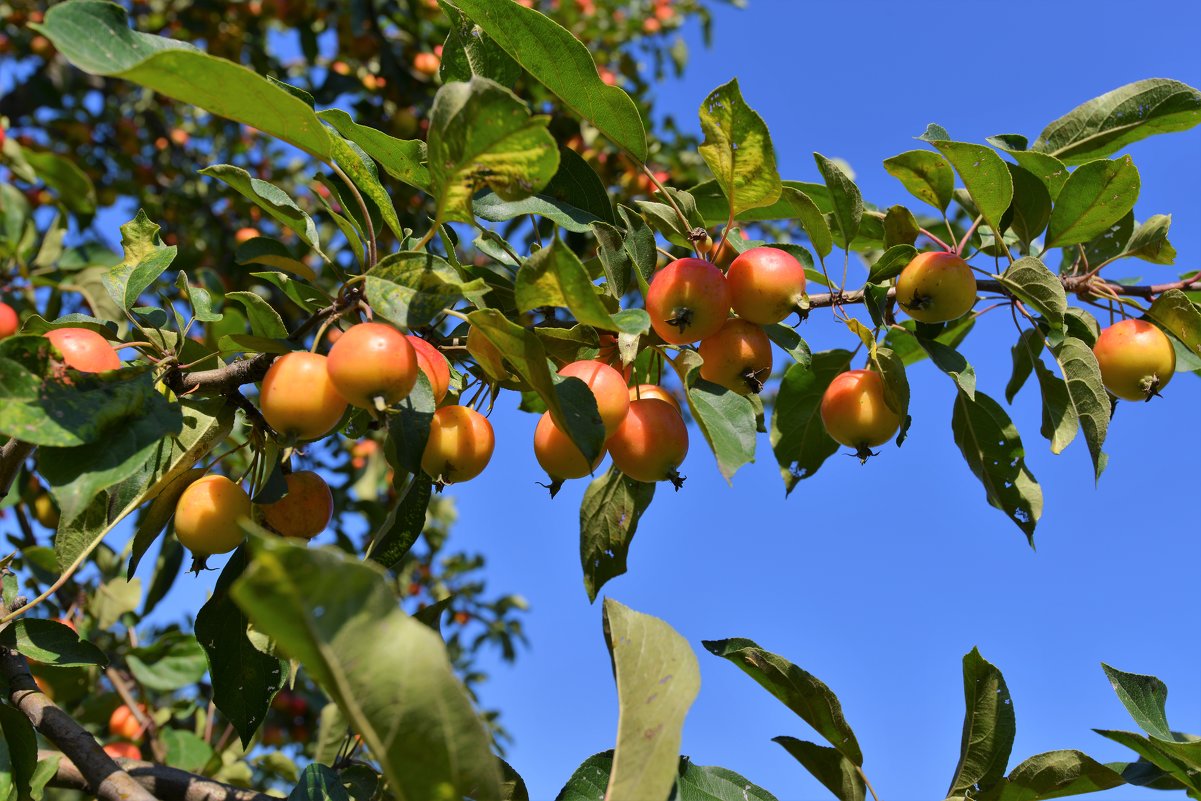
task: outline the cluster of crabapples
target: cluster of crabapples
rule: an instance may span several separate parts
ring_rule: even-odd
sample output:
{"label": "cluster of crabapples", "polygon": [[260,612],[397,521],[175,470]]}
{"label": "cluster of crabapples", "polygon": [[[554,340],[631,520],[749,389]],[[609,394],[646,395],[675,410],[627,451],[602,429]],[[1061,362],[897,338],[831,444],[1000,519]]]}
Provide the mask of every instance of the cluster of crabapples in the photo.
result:
{"label": "cluster of crabapples", "polygon": [[[763,329],[804,308],[806,276],[803,266],[782,248],[754,247],[736,256],[724,272],[717,264],[697,258],[677,259],[656,272],[649,285],[645,304],[656,334],[670,346],[698,345],[701,378],[740,394],[759,393],[772,370],[772,343]],[[423,372],[439,405],[448,393],[451,367],[445,356],[427,341],[383,323],[365,321],[339,332],[328,354],[294,351],[276,358],[261,383],[260,407],[264,420],[289,444],[319,439],[334,431],[349,406],[380,412],[408,397]],[[583,380],[595,397],[606,439],[598,457],[590,461],[546,411],[537,424],[533,440],[536,459],[552,480],[552,493],[564,481],[593,474],[607,450],[617,468],[637,482],[682,481],[677,470],[688,451],[688,434],[678,401],[663,387],[649,383],[628,387],[629,377],[602,359],[569,362],[558,373]],[[316,472],[300,471],[286,474],[287,494],[275,503],[255,505],[239,484],[222,475],[206,475],[185,488],[175,508],[175,531],[181,542],[199,556],[230,552],[243,541],[239,520],[252,517],[283,536],[310,539],[325,529],[333,515],[332,493]],[[1118,399],[1147,400],[1168,384],[1175,369],[1175,352],[1165,333],[1149,322],[1128,318],[1103,329],[1094,347],[1104,385]],[[886,401],[884,382],[878,372],[859,368],[837,375],[824,392],[819,413],[830,438],[864,456],[893,437],[902,421]],[[976,282],[968,264],[954,252],[921,252],[900,272],[895,289],[897,305],[919,323],[942,323],[967,315],[976,301]],[[447,403],[434,411],[420,467],[439,485],[466,482],[484,471],[494,451],[494,432],[487,418],[471,407]],[[104,372],[121,367],[118,351],[104,336],[90,329],[66,326],[45,332],[62,364],[81,372]],[[0,340],[18,332],[19,315],[0,301]]]}

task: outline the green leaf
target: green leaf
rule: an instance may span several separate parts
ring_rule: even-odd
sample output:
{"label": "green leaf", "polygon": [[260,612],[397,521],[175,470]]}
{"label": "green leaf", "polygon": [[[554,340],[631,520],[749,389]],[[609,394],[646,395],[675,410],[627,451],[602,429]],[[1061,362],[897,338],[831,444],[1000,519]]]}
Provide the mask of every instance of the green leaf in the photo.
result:
{"label": "green leaf", "polygon": [[755,408],[749,398],[699,377],[701,362],[699,355],[691,351],[682,351],[672,363],[686,389],[686,399],[693,418],[701,430],[716,458],[720,471],[729,483],[738,469],[754,460],[757,427]]}
{"label": "green leaf", "polygon": [[864,801],[866,794],[865,786],[857,771],[854,763],[836,749],[786,736],[778,736],[772,739],[786,749],[808,772],[841,801]]}
{"label": "green leaf", "polygon": [[593,755],[584,761],[573,773],[554,801],[604,801],[606,791],[613,762],[613,750]]}
{"label": "green leaf", "polygon": [[454,6],[440,0],[439,4],[451,23],[449,32],[442,52],[441,77],[444,82],[469,80],[473,74],[493,80],[503,85],[514,86],[523,75],[522,67],[516,62],[485,33]]}
{"label": "green leaf", "polygon": [[922,348],[936,366],[953,380],[960,391],[966,394],[969,398],[974,399],[976,390],[976,377],[974,369],[956,349],[937,340],[933,340],[918,336],[917,340]]}
{"label": "green leaf", "polygon": [[405,251],[387,255],[365,274],[365,292],[376,314],[398,326],[413,329],[427,325],[444,310],[465,298],[478,303],[488,288],[481,278],[464,282],[458,271],[444,259],[430,253]]}
{"label": "green leaf", "polygon": [[177,253],[177,248],[163,245],[159,237],[160,226],[149,219],[144,210],[139,210],[135,219],[120,226],[124,256],[123,261],[103,274],[102,282],[109,295],[121,310],[128,310],[136,306],[140,296],[156,282],[173,261]]}
{"label": "green leaf", "polygon": [[537,215],[551,220],[566,230],[579,233],[587,232],[599,221],[610,225],[615,219],[608,193],[601,179],[587,162],[574,151],[564,147],[559,149],[559,166],[554,176],[542,191],[525,199],[506,201],[493,192],[483,192],[472,200],[475,215],[489,221],[502,222],[529,215]]}
{"label": "green leaf", "polygon": [[916,249],[910,244],[899,244],[891,247],[887,250],[870,266],[868,280],[870,282],[877,282],[886,281],[899,275],[908,264],[917,254]]}
{"label": "green leaf", "polygon": [[786,494],[790,494],[799,481],[812,476],[827,458],[837,452],[839,446],[826,432],[820,417],[820,403],[825,390],[836,376],[850,368],[851,353],[844,350],[833,350],[813,354],[811,363],[798,361],[786,370],[773,405],[770,423],[770,441],[785,484]]}
{"label": "green leaf", "polygon": [[1001,672],[982,657],[974,647],[963,659],[964,692],[966,709],[962,734],[960,758],[947,792],[948,796],[963,794],[973,790],[986,791],[1003,780],[1016,731],[1015,715],[1009,693]]}
{"label": "green leaf", "polygon": [[1099,365],[1093,351],[1082,341],[1069,336],[1051,350],[1064,380],[1070,412],[1083,430],[1094,468],[1095,478],[1099,478],[1105,466],[1107,458],[1101,449],[1106,439],[1111,410],[1109,398],[1102,381]]}
{"label": "green leaf", "polygon": [[266,716],[272,699],[287,678],[286,665],[280,659],[257,650],[248,635],[249,620],[230,595],[230,589],[235,581],[242,576],[249,562],[245,544],[235,551],[222,571],[211,596],[199,610],[195,623],[196,637],[205,654],[213,691],[212,702],[239,734],[243,747],[247,747]]}
{"label": "green leaf", "polygon": [[130,31],[127,15],[120,5],[99,0],[73,0],[53,6],[46,14],[43,24],[30,26],[45,34],[71,63],[88,73],[129,80],[166,96],[196,106],[214,114],[253,127],[326,161],[330,157],[329,136],[310,107],[303,101],[249,69],[229,61],[206,54],[191,45],[170,39]]}
{"label": "green leaf", "polygon": [[[833,216],[848,248],[858,232],[862,221],[864,208],[861,194],[854,182],[839,165],[818,153],[813,153],[816,163],[830,193],[834,208]],[[814,241],[815,249],[822,250]],[[806,225],[806,229],[812,237],[812,232]]]}
{"label": "green leaf", "polygon": [[1026,256],[1013,263],[997,278],[1004,288],[1025,304],[1042,315],[1053,329],[1059,330],[1063,328],[1067,302],[1065,290],[1058,276],[1051,272],[1038,258]]}
{"label": "green leaf", "polygon": [[19,618],[0,632],[0,646],[16,650],[26,657],[46,665],[58,667],[89,666],[93,665],[108,666],[107,656],[98,647],[83,639],[70,627],[55,620],[28,618]]}
{"label": "green leaf", "polygon": [[646,162],[648,155],[646,137],[641,115],[632,99],[620,88],[606,85],[600,78],[590,51],[568,31],[537,10],[524,8],[510,0],[453,0],[452,4],[461,10],[516,61],[572,110],[591,123],[603,134],[620,147],[626,150],[639,162]]}
{"label": "green leaf", "polygon": [[978,796],[983,801],[1037,801],[1106,790],[1126,784],[1123,778],[1108,767],[1075,750],[1060,750],[1040,754],[1024,761],[1015,768],[1003,782],[995,786],[992,791]]}
{"label": "green leaf", "polygon": [[1014,521],[1032,544],[1034,531],[1042,511],[1042,494],[1040,486],[1024,463],[1024,451],[1018,431],[1000,405],[982,392],[976,392],[974,398],[959,390],[955,401],[951,423],[954,439],[970,468],[984,486],[989,503],[1002,511]]}
{"label": "green leaf", "polygon": [[430,426],[437,405],[429,379],[423,372],[419,372],[416,383],[406,398],[396,404],[395,410],[388,416],[387,423],[388,437],[385,448],[385,453],[391,466],[396,470],[416,475],[421,473],[421,462],[429,436]]}
{"label": "green leaf", "polygon": [[600,454],[604,446],[604,428],[597,409],[595,396],[584,382],[574,378],[561,379],[550,372],[545,349],[536,334],[507,320],[501,312],[491,309],[484,309],[469,314],[469,323],[502,353],[514,370],[538,395],[546,405],[556,425],[567,434],[590,462]]}
{"label": "green leaf", "polygon": [[15,801],[28,798],[31,792],[31,787],[38,760],[38,747],[37,736],[28,718],[14,706],[0,705],[0,772],[0,799]]}
{"label": "green leaf", "polygon": [[893,205],[887,210],[883,218],[884,238],[886,247],[891,248],[901,245],[913,245],[920,233],[920,226],[911,211],[902,205]]}
{"label": "green leaf", "polygon": [[406,140],[395,138],[373,128],[356,123],[347,113],[339,109],[328,109],[316,113],[318,118],[331,126],[346,139],[354,143],[379,163],[390,176],[418,189],[427,190],[430,184],[429,172],[426,166],[426,143],[420,140]]}
{"label": "green leaf", "polygon": [[1175,263],[1176,251],[1167,238],[1171,222],[1171,215],[1154,215],[1137,226],[1122,255],[1137,258],[1154,264],[1169,265]]}
{"label": "green leaf", "polygon": [[1031,374],[1044,346],[1041,333],[1036,328],[1029,328],[1022,331],[1017,341],[1011,350],[1013,365],[1011,377],[1005,388],[1006,401],[1011,404],[1016,396]]}
{"label": "green leaf", "polygon": [[884,394],[886,405],[904,421],[909,417],[910,391],[903,361],[891,349],[884,347],[877,347],[871,357],[872,366],[882,377],[884,385]]}
{"label": "green leaf", "polygon": [[165,538],[162,542],[155,563],[150,586],[147,590],[140,615],[144,618],[149,615],[170,590],[179,576],[183,563],[184,549],[177,538]]}
{"label": "green leaf", "polygon": [[287,329],[280,315],[266,300],[256,293],[249,291],[226,292],[225,299],[239,303],[245,310],[254,336],[265,339],[286,339],[288,335]]}
{"label": "green leaf", "polygon": [[234,410],[223,398],[179,400],[184,419],[183,432],[176,437],[163,439],[150,454],[139,471],[109,490],[108,497],[101,496],[76,523],[61,525],[55,539],[55,551],[61,566],[77,565],[128,515],[155,498],[228,436],[233,424]]}
{"label": "green leaf", "polygon": [[232,596],[258,630],[273,638],[281,652],[299,661],[309,676],[335,701],[380,766],[397,801],[449,801],[469,795],[477,801],[499,801],[499,774],[486,732],[461,683],[456,678],[439,635],[401,611],[382,568],[331,548],[309,548],[282,538],[251,535],[252,564],[233,586]]}
{"label": "green leaf", "polygon": [[1002,225],[1017,234],[1019,240],[1027,246],[1035,240],[1045,229],[1050,219],[1052,208],[1051,196],[1045,184],[1035,175],[1021,166],[1007,164],[1014,185],[1014,196],[1010,207],[1002,220]]}
{"label": "green leaf", "polygon": [[422,471],[415,474],[410,487],[393,505],[380,528],[373,534],[369,557],[386,568],[393,569],[400,564],[424,529],[426,520],[426,514],[433,491],[433,481]]}
{"label": "green leaf", "polygon": [[376,164],[362,148],[342,137],[331,135],[331,148],[335,162],[358,189],[376,205],[383,219],[398,240],[404,240],[406,233],[397,216],[395,208],[390,197],[380,181]]}
{"label": "green leaf", "polygon": [[841,704],[831,689],[817,678],[782,657],[761,648],[750,639],[734,638],[714,641],[702,641],[703,646],[713,654],[726,659],[736,665],[806,722],[842,755],[855,765],[862,765],[863,756],[855,735],[843,714]]}
{"label": "green leaf", "polygon": [[[327,262],[329,258],[321,251],[316,224],[308,214],[302,210],[286,192],[273,184],[254,177],[242,168],[227,164],[217,164],[198,170],[201,175],[217,178],[257,205],[280,224],[296,233],[302,241],[314,249]],[[331,138],[326,134],[327,143]]]}
{"label": "green leaf", "polygon": [[618,694],[619,711],[617,741],[605,801],[639,801],[668,797],[675,782],[684,718],[700,689],[699,666],[688,642],[662,620],[630,609],[611,599],[606,599],[603,608],[605,637],[611,654]]}
{"label": "green leaf", "polygon": [[748,106],[742,95],[736,78],[710,92],[700,107],[700,121],[705,138],[698,151],[714,175],[730,204],[733,219],[746,210],[770,205],[780,199],[782,186],[776,166],[775,155],[768,129],[762,118]]}
{"label": "green leaf", "polygon": [[590,483],[582,499],[580,510],[580,554],[586,592],[591,603],[607,581],[626,572],[628,551],[641,517],[653,499],[656,484],[636,481],[624,475],[615,467],[611,467],[607,472]]}
{"label": "green leaf", "polygon": [[755,785],[738,773],[721,767],[696,765],[686,757],[681,757],[674,801],[777,801],[776,797],[767,791]]}
{"label": "green leaf", "polygon": [[1060,247],[1084,243],[1105,232],[1132,209],[1138,197],[1140,186],[1139,172],[1128,155],[1116,160],[1097,160],[1084,165],[1072,172],[1056,200],[1048,225],[1046,247]]}
{"label": "green leaf", "polygon": [[213,754],[213,747],[194,732],[170,728],[164,728],[159,735],[166,752],[166,765],[177,769],[190,772],[200,771],[209,761]]}
{"label": "green leaf", "polygon": [[900,181],[905,188],[915,197],[945,213],[953,197],[954,183],[954,173],[950,164],[941,155],[923,150],[912,150],[887,159],[883,163],[885,170]]}
{"label": "green leaf", "polygon": [[1151,319],[1188,348],[1193,354],[1201,356],[1201,313],[1182,291],[1173,289],[1163,293],[1152,303],[1146,313]]}
{"label": "green leaf", "polygon": [[1004,161],[991,149],[981,145],[949,141],[934,141],[930,143],[941,152],[953,166],[985,221],[995,231],[1002,230],[1000,223],[1002,216],[1009,207],[1013,197],[1013,183]]}
{"label": "green leaf", "polygon": [[[266,237],[255,237],[237,246],[234,259],[239,265],[260,264],[289,272],[311,281],[315,281],[317,277],[315,271],[308,265],[294,256],[288,248],[278,240]],[[190,287],[194,306],[199,305],[195,296],[199,293],[203,293],[201,304],[207,305],[211,302],[207,291],[197,287]],[[198,309],[198,319],[203,320],[204,313],[208,309]]]}
{"label": "green leaf", "polygon": [[126,659],[130,670],[139,683],[148,689],[170,692],[197,683],[208,668],[206,653],[194,636],[180,632],[173,632],[157,639],[152,645],[132,650]]}
{"label": "green leaf", "polygon": [[99,442],[67,448],[45,447],[40,451],[38,462],[40,471],[45,478],[65,520],[70,521],[79,517],[99,493],[137,473],[152,453],[157,450],[164,439],[182,433],[183,418],[179,408],[170,404],[160,394],[150,396],[138,415],[109,430]]}
{"label": "green leaf", "polygon": [[187,470],[176,478],[159,493],[141,515],[132,542],[127,577],[132,578],[142,558],[149,547],[162,532],[173,515],[179,498],[190,485],[209,472],[201,467]]}
{"label": "green leaf", "polygon": [[350,801],[350,797],[343,785],[339,774],[329,767],[322,764],[310,764],[302,772],[298,783],[288,795],[288,801]]}
{"label": "green leaf", "polygon": [[1171,742],[1147,737],[1130,732],[1094,729],[1096,733],[1133,750],[1142,757],[1181,783],[1188,789],[1194,791],[1190,796],[1195,797],[1201,794],[1201,741],[1183,742]]}
{"label": "green leaf", "polygon": [[504,200],[517,200],[535,194],[549,182],[557,170],[559,161],[557,144],[547,129],[549,117],[531,115],[525,104],[508,89],[484,78],[474,77],[469,82],[445,84],[439,91],[431,107],[428,152],[431,182],[430,191],[437,197],[437,222],[473,222],[471,197],[477,190],[486,186]]}
{"label": "green leaf", "polygon": [[1118,670],[1102,663],[1102,668],[1122,703],[1140,728],[1152,737],[1170,741],[1175,739],[1166,719],[1166,703],[1168,688],[1161,680],[1154,676],[1129,673]]}
{"label": "green leaf", "polygon": [[986,138],[989,143],[1009,155],[1022,167],[1038,178],[1044,184],[1053,202],[1058,195],[1069,174],[1067,166],[1053,156],[1026,149],[1027,139],[1018,135],[999,135]]}
{"label": "green leaf", "polygon": [[96,191],[90,179],[82,169],[69,159],[49,151],[42,151],[25,148],[23,152],[24,159],[46,186],[55,191],[63,205],[75,214],[88,217],[95,213],[97,200]]}
{"label": "green leaf", "polygon": [[1128,84],[1084,103],[1050,124],[1031,146],[1032,150],[1052,154],[1069,165],[1077,165],[1108,156],[1130,144],[1155,134],[1187,130],[1201,122],[1201,92],[1179,81],[1155,78]]}
{"label": "green leaf", "polygon": [[583,264],[573,251],[556,238],[547,246],[536,252],[523,263],[516,276],[515,293],[519,311],[528,311],[545,306],[564,307],[569,309],[578,322],[603,330],[616,331],[633,335],[645,334],[650,328],[650,317],[644,310],[632,309],[611,315],[602,302]]}

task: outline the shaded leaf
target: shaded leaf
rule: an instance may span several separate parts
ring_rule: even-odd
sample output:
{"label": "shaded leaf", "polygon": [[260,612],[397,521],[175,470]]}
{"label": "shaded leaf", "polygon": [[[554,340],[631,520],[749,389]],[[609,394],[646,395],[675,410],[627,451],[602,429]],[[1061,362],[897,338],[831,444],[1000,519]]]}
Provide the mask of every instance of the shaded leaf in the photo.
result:
{"label": "shaded leaf", "polygon": [[946,795],[964,794],[974,790],[986,792],[1003,780],[1016,731],[1015,717],[1010,696],[1001,672],[982,657],[974,647],[963,659],[963,674],[966,711],[964,721],[959,762]]}
{"label": "shaded leaf", "polygon": [[864,801],[866,794],[865,786],[857,771],[854,763],[836,749],[819,745],[787,736],[777,736],[772,741],[781,745],[816,779],[841,801]]}
{"label": "shaded leaf", "polygon": [[636,481],[624,475],[615,467],[611,467],[607,472],[590,483],[582,499],[580,510],[580,554],[584,577],[584,585],[590,601],[594,601],[600,589],[608,580],[625,573],[628,551],[642,514],[649,506],[654,496],[655,484]]}

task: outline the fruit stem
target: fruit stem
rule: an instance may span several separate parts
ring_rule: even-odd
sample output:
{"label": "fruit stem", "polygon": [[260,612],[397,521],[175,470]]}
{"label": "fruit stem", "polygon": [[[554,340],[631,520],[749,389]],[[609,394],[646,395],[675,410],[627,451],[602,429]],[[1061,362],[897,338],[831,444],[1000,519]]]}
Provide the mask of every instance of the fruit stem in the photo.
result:
{"label": "fruit stem", "polygon": [[984,218],[980,214],[973,222],[960,241],[951,251],[952,255],[962,256],[963,251],[967,248],[970,238]]}
{"label": "fruit stem", "polygon": [[955,249],[950,246],[945,242],[927,229],[923,228],[919,228],[919,233],[925,236],[932,241],[946,252],[954,253]]}
{"label": "fruit stem", "polygon": [[377,258],[377,246],[376,237],[370,213],[364,199],[356,186],[346,174],[332,159],[328,164],[332,169],[351,191],[357,201],[364,219],[367,236],[367,241],[365,245],[367,252],[367,265],[368,269],[375,265]]}

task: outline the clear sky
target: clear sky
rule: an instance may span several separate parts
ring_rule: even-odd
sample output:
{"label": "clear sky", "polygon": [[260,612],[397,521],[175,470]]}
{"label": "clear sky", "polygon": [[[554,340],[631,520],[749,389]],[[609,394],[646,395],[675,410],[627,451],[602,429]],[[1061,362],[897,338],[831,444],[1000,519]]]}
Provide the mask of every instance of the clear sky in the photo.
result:
{"label": "clear sky", "polygon": [[[1157,674],[1170,685],[1169,718],[1175,729],[1201,733],[1201,613],[1197,578],[1201,557],[1197,478],[1201,473],[1201,381],[1182,374],[1150,405],[1123,404],[1109,433],[1110,467],[1095,488],[1085,446],[1079,440],[1056,458],[1040,434],[1037,389],[1028,385],[1010,409],[1047,499],[1035,553],[1005,516],[991,508],[950,438],[951,383],[927,363],[911,370],[913,427],[903,449],[888,448],[866,466],[837,455],[787,499],[765,436],[757,460],[726,486],[696,431],[681,493],[662,486],[632,545],[629,573],[604,587],[606,595],[670,622],[698,651],[703,687],[684,729],[683,751],[697,762],[734,768],[786,801],[830,797],[770,737],[785,734],[810,739],[806,725],[730,664],[702,651],[701,639],[747,636],[812,672],[836,690],[865,753],[865,768],[883,801],[941,799],[957,760],[963,709],[960,659],[973,645],[1003,670],[1014,698],[1018,729],[1012,764],[1041,751],[1076,747],[1105,762],[1132,757],[1090,728],[1134,728],[1099,668],[1102,660],[1124,670]],[[696,109],[709,90],[736,75],[746,98],[771,127],[782,175],[789,179],[818,180],[811,152],[848,160],[868,201],[919,206],[881,166],[882,159],[922,145],[911,138],[935,121],[966,142],[1009,131],[1035,137],[1044,125],[1081,102],[1132,80],[1162,75],[1201,86],[1201,10],[1193,3],[1041,2],[803,3],[798,0],[752,0],[748,10],[718,9],[713,48],[704,50],[698,30],[687,31],[692,57],[685,77],[658,90],[660,107],[696,130]],[[533,606],[526,621],[532,645],[512,667],[494,663],[482,696],[517,739],[508,756],[539,801],[552,799],[578,763],[615,742],[616,695],[601,630],[600,605],[587,603],[578,557],[578,504],[585,482],[576,482],[548,501],[530,448],[536,417],[518,413],[512,400],[493,414],[498,450],[485,476],[454,491],[461,513],[450,546],[484,553],[493,591],[522,593]],[[1115,272],[1161,282],[1201,261],[1201,129],[1145,141],[1130,148],[1144,184],[1136,216],[1172,212],[1177,267],[1121,264]],[[964,348],[984,392],[1002,399],[1015,332],[1004,312],[985,316]],[[853,346],[845,328],[819,312],[800,330],[815,349]],[[179,585],[163,612],[194,612],[216,573]],[[1161,793],[1124,789],[1102,796],[1117,799],[1165,798]]]}

